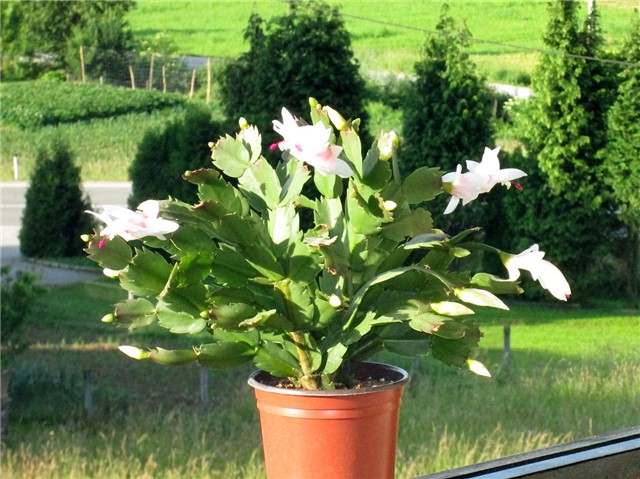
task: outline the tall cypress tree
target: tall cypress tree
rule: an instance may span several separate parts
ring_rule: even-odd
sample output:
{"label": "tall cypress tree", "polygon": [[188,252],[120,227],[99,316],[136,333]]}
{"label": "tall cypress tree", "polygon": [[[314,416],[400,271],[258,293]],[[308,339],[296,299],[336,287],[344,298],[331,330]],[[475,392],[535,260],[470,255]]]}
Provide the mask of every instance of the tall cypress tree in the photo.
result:
{"label": "tall cypress tree", "polygon": [[600,178],[601,161],[596,153],[606,144],[606,113],[614,98],[616,71],[609,66],[585,58],[602,56],[602,37],[599,30],[597,10],[587,17],[582,30],[579,25],[580,2],[573,0],[558,0],[550,4],[548,25],[544,37],[545,46],[556,53],[543,55],[532,81],[533,88],[536,93],[533,112],[529,117],[530,125],[526,130],[529,134],[527,140],[529,147],[536,152],[540,168],[548,178],[548,183],[555,193],[570,201],[574,201],[583,207],[596,210],[602,208],[607,198],[607,192]]}
{"label": "tall cypress tree", "polygon": [[[466,160],[480,161],[485,147],[493,146],[493,126],[492,97],[484,78],[477,73],[475,65],[466,52],[471,34],[464,24],[458,26],[449,13],[449,8],[446,3],[442,8],[439,21],[436,27],[438,33],[429,36],[424,48],[423,59],[415,64],[417,78],[407,95],[403,110],[404,116],[400,154],[401,168],[405,174],[421,166],[436,166],[445,171],[455,171],[457,164],[465,165]],[[436,217],[438,226],[451,230],[457,230],[465,227],[485,225],[488,221],[488,210],[479,202],[474,202],[446,217]],[[433,211],[444,211],[446,199],[437,198]]]}
{"label": "tall cypress tree", "polygon": [[37,154],[35,167],[26,196],[26,203],[19,236],[21,253],[28,257],[71,257],[83,255],[84,244],[79,237],[83,234],[90,233],[94,223],[93,218],[84,211],[91,209],[90,199],[82,192],[80,181],[80,168],[74,165],[71,151],[66,143],[56,139],[50,150],[40,149]]}
{"label": "tall cypress tree", "polygon": [[425,45],[422,59],[415,66],[417,78],[405,104],[403,128],[403,140],[401,154],[403,169],[409,171],[421,166],[439,166],[450,171],[466,160],[479,160],[485,146],[493,144],[492,113],[492,98],[484,79],[480,76],[465,50],[468,46],[471,34],[464,24],[457,26],[455,21],[449,14],[449,7],[445,4],[442,9],[439,21],[436,27],[437,34],[431,34]]}
{"label": "tall cypress tree", "polygon": [[613,198],[622,219],[629,231],[625,249],[628,255],[628,286],[630,297],[638,303],[640,292],[640,140],[640,16],[636,15],[632,23],[630,32],[623,49],[623,57],[631,65],[620,73],[620,83],[616,100],[608,114],[608,142],[606,148],[600,153],[604,163],[605,181],[611,188]]}
{"label": "tall cypress tree", "polygon": [[595,12],[587,18],[582,27],[578,17],[580,4],[573,0],[557,0],[549,6],[549,18],[544,40],[546,47],[555,53],[544,54],[533,77],[532,87],[536,93],[519,117],[519,126],[528,155],[526,165],[521,167],[531,175],[523,180],[526,188],[533,188],[537,191],[525,191],[515,202],[525,201],[517,206],[513,203],[504,202],[505,213],[511,222],[512,238],[516,235],[534,237],[547,230],[553,239],[543,237],[549,257],[558,263],[574,286],[575,297],[608,287],[619,288],[618,278],[613,278],[610,253],[615,249],[614,234],[619,227],[608,186],[602,181],[602,161],[598,152],[606,143],[606,113],[611,104],[612,72],[611,67],[585,58],[602,56],[602,41]]}

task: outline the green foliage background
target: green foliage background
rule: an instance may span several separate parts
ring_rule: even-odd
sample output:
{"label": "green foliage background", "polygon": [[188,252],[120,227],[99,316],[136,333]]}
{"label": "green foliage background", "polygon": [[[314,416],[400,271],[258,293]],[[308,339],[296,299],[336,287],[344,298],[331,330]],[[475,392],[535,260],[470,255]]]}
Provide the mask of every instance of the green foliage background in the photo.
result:
{"label": "green foliage background", "polygon": [[185,110],[183,115],[169,122],[162,128],[148,130],[139,144],[133,161],[129,170],[129,177],[132,182],[132,193],[128,201],[130,207],[135,209],[142,201],[149,199],[165,199],[169,197],[178,198],[184,201],[193,202],[197,199],[197,189],[181,177],[188,170],[209,167],[211,163],[211,148],[207,145],[221,136],[224,130],[220,123],[213,121],[211,110],[204,105],[191,103]]}

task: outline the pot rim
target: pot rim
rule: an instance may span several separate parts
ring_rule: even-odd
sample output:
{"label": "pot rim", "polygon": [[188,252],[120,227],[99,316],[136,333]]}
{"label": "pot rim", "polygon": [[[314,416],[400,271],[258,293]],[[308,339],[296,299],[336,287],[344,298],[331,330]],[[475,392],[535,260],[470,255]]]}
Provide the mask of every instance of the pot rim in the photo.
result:
{"label": "pot rim", "polygon": [[260,378],[270,374],[261,370],[254,371],[249,377],[248,384],[255,389],[281,394],[299,396],[352,396],[357,395],[370,394],[402,386],[408,382],[409,378],[409,373],[405,370],[399,367],[385,363],[369,362],[355,363],[352,367],[373,367],[374,371],[385,371],[397,376],[384,384],[358,389],[315,390],[310,390],[282,388],[264,384],[260,382]]}

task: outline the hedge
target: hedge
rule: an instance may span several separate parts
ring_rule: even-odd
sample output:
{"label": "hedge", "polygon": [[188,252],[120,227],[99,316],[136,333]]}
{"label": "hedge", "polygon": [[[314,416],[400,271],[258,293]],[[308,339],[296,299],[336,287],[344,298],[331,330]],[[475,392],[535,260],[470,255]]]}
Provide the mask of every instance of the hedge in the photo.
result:
{"label": "hedge", "polygon": [[110,117],[128,113],[150,111],[186,103],[186,98],[178,94],[160,92],[153,90],[135,90],[105,85],[58,82],[27,81],[4,83],[0,84],[0,103],[2,107],[1,116],[2,124],[24,128],[30,128],[92,119]]}

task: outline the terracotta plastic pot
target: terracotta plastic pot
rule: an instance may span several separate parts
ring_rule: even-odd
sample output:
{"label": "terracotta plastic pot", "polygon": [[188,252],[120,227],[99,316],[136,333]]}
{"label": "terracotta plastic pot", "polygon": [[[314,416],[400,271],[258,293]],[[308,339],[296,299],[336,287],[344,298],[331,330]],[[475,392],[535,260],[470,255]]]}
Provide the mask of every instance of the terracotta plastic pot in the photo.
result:
{"label": "terracotta plastic pot", "polygon": [[366,370],[368,375],[373,378],[385,377],[388,381],[383,385],[353,390],[321,391],[309,391],[272,387],[262,383],[269,375],[261,371],[252,374],[248,383],[254,388],[261,422],[263,445],[267,475],[269,479],[293,478],[308,479],[393,479],[394,475],[399,413],[403,388],[408,379],[408,372],[393,366],[374,363],[363,363],[353,367]]}

